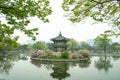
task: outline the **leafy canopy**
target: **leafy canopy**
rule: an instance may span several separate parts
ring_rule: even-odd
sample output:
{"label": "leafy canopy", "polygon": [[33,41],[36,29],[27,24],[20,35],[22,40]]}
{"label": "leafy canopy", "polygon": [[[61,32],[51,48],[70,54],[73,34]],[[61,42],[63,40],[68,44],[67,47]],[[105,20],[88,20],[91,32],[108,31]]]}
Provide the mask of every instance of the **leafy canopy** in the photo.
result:
{"label": "leafy canopy", "polygon": [[33,48],[37,50],[45,50],[47,47],[46,43],[43,41],[39,41],[33,44]]}
{"label": "leafy canopy", "polygon": [[105,53],[107,49],[107,48],[110,44],[111,40],[107,34],[102,34],[98,36],[97,36],[94,42],[95,46],[99,46],[98,47],[103,49]]}
{"label": "leafy canopy", "polygon": [[84,41],[82,41],[81,43],[80,41],[80,46],[81,48],[87,50],[85,49],[89,50],[92,49],[92,48],[89,43],[88,43]]}
{"label": "leafy canopy", "polygon": [[27,18],[36,16],[40,19],[45,22],[48,22],[48,19],[46,17],[51,14],[52,11],[48,0],[0,0],[0,17],[1,17],[6,20],[4,22],[1,18],[0,23],[0,48],[8,48],[9,46],[9,50],[10,49],[17,46],[17,42],[16,42],[18,38],[18,36],[14,37],[13,38],[12,33],[13,35],[15,30],[19,30],[24,33],[30,37],[32,37],[33,40],[35,40],[35,35],[39,34],[38,33],[38,29],[37,28],[29,29],[28,30],[27,26],[30,22],[31,21]]}
{"label": "leafy canopy", "polygon": [[[27,26],[30,22],[29,17],[33,17],[36,16],[44,22],[49,22],[49,21],[46,17],[52,13],[52,11],[50,5],[50,0],[0,0],[0,17],[2,17],[2,18],[0,21],[0,50],[1,48],[4,49],[9,48],[11,49],[17,46],[17,41],[19,37],[18,36],[14,37],[13,38],[12,33],[13,35],[15,30],[18,30],[24,33],[30,37],[32,37],[33,40],[35,40],[35,35],[39,34],[38,33],[38,29],[36,28],[31,29],[27,28]],[[109,23],[113,25],[113,27],[111,30],[107,30],[106,33],[110,33],[112,35],[120,35],[120,0],[63,0],[62,7],[68,14],[69,15],[67,15],[70,21],[75,22],[80,22],[80,21],[89,17],[93,18],[96,21],[101,22],[105,22]],[[3,20],[2,19],[5,19],[5,21]]]}
{"label": "leafy canopy", "polygon": [[107,30],[106,32],[111,34],[112,35],[120,35],[120,0],[64,0],[62,6],[64,10],[65,11],[66,11],[68,15],[66,15],[70,21],[75,22],[73,23],[80,22],[82,20],[87,18],[90,17],[96,21],[99,22],[104,22],[112,25],[112,29],[111,30]]}
{"label": "leafy canopy", "polygon": [[79,46],[77,41],[74,39],[70,39],[67,43],[69,49],[72,50],[73,50]]}

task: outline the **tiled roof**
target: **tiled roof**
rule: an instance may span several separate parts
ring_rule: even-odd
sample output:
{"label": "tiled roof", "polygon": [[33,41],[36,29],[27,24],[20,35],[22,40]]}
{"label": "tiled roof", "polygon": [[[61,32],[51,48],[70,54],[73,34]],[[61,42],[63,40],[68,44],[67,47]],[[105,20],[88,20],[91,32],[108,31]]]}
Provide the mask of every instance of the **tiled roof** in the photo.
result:
{"label": "tiled roof", "polygon": [[68,41],[70,39],[68,38],[67,38],[63,36],[62,37],[61,31],[57,37],[50,39],[53,41],[58,41],[63,40]]}

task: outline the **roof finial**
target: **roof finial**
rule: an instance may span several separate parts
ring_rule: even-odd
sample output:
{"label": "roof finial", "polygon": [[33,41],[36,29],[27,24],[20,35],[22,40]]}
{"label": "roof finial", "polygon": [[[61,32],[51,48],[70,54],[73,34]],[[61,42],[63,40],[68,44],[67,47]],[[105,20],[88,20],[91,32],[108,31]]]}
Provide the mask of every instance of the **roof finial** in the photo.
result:
{"label": "roof finial", "polygon": [[59,36],[63,36],[62,35],[60,30]]}

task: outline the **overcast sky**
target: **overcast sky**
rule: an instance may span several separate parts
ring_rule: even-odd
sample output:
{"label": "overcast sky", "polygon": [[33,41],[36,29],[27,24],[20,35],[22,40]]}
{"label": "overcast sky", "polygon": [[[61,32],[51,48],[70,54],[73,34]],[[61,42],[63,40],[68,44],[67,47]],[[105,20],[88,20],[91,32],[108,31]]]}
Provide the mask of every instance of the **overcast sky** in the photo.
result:
{"label": "overcast sky", "polygon": [[[91,19],[85,20],[79,23],[75,24],[74,24],[68,20],[66,19],[68,18],[64,17],[65,12],[62,10],[61,6],[62,0],[50,0],[52,9],[53,11],[52,15],[51,15],[48,17],[50,21],[49,23],[44,23],[40,20],[37,18],[30,18],[31,22],[31,23],[27,26],[31,28],[36,27],[40,28],[39,29],[39,35],[37,37],[37,41],[42,41],[49,42],[51,38],[53,38],[57,36],[58,36],[58,35],[61,30],[62,35],[68,38],[73,38],[78,41],[80,42],[81,41],[87,41],[87,40],[96,38],[99,34],[103,33],[106,30],[111,28],[106,24],[101,23],[95,24],[94,25],[91,23],[95,22]],[[16,35],[20,35],[20,37],[18,41],[18,42],[22,44],[31,41],[31,38],[29,38],[22,33],[17,31],[16,33],[15,31]],[[119,38],[115,38],[112,40],[116,41],[120,41],[120,40],[117,39]]]}

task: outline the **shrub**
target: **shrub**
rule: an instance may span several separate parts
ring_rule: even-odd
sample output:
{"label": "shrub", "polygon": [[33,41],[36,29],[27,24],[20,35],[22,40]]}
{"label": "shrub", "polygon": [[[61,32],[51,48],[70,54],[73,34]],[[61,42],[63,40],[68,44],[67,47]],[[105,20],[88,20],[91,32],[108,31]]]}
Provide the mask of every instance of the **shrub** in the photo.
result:
{"label": "shrub", "polygon": [[37,52],[41,55],[45,54],[45,51],[43,50],[38,50]]}
{"label": "shrub", "polygon": [[33,58],[38,57],[40,55],[38,53],[34,53],[30,56]]}
{"label": "shrub", "polygon": [[52,58],[55,59],[61,59],[61,56],[53,55]]}
{"label": "shrub", "polygon": [[76,54],[72,54],[71,58],[72,56],[72,59],[75,59],[79,56]]}
{"label": "shrub", "polygon": [[69,53],[67,52],[62,52],[61,54],[61,58],[66,59],[68,59],[69,55]]}
{"label": "shrub", "polygon": [[47,50],[45,51],[45,55],[47,58],[51,58],[53,55],[52,56],[53,52],[49,50]]}
{"label": "shrub", "polygon": [[79,58],[83,58],[83,55],[81,54],[78,55]]}
{"label": "shrub", "polygon": [[81,56],[85,57],[89,57],[90,53],[88,50],[80,50],[79,52]]}

